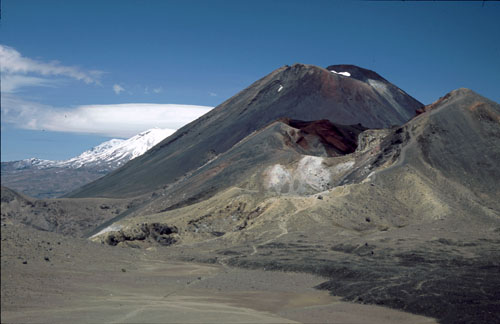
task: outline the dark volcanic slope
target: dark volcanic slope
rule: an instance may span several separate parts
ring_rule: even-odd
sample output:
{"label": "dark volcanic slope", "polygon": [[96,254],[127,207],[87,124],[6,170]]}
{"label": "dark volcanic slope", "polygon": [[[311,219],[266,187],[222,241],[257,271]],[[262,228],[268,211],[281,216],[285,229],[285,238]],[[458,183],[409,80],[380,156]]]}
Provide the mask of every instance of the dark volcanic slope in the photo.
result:
{"label": "dark volcanic slope", "polygon": [[[500,105],[483,97],[468,89],[459,89],[451,92],[434,103],[426,107],[425,112],[398,129],[381,144],[382,152],[365,163],[367,167],[361,173],[358,169],[351,176],[346,178],[346,182],[354,181],[391,160],[398,160],[398,163],[385,170],[379,171],[381,178],[396,171],[404,173],[404,166],[411,165],[432,182],[438,182],[438,177],[459,186],[473,194],[462,200],[475,200],[484,205],[494,205],[496,210],[500,210],[500,189],[499,184],[500,175]],[[448,192],[449,188],[440,191]]]}
{"label": "dark volcanic slope", "polygon": [[[327,70],[339,72],[348,72],[351,78],[370,84],[374,88],[378,95],[380,100],[385,101],[391,106],[398,110],[401,115],[405,115],[409,109],[415,107],[417,104],[416,100],[401,89],[392,84],[375,72],[370,70],[353,65],[334,65],[327,67]],[[410,111],[410,118],[414,116],[414,112]]]}
{"label": "dark volcanic slope", "polygon": [[[403,124],[413,116],[423,105],[383,79],[374,72],[358,68],[357,78],[337,74],[325,69],[310,65],[296,64],[280,68],[258,81],[195,121],[185,126],[145,154],[112,173],[72,193],[69,197],[116,197],[133,196],[146,193],[172,182],[204,164],[215,156],[226,151],[239,141],[253,132],[280,118],[288,118],[302,120],[314,120],[327,119],[333,122],[346,125],[359,124],[371,128],[377,128]],[[363,79],[358,76],[367,73]]]}

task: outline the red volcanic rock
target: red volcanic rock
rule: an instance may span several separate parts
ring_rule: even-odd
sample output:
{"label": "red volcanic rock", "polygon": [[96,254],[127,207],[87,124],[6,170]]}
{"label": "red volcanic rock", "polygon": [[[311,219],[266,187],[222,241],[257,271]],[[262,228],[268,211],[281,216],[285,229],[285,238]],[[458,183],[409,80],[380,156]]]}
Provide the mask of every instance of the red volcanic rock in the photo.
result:
{"label": "red volcanic rock", "polygon": [[336,153],[345,154],[353,153],[356,149],[357,145],[357,135],[367,128],[358,124],[350,126],[340,125],[335,124],[326,119],[314,121],[303,121],[284,118],[280,120],[290,126],[300,130],[300,136],[297,142],[303,148],[307,149],[307,142],[306,135],[312,135],[318,137],[321,142],[328,148]]}

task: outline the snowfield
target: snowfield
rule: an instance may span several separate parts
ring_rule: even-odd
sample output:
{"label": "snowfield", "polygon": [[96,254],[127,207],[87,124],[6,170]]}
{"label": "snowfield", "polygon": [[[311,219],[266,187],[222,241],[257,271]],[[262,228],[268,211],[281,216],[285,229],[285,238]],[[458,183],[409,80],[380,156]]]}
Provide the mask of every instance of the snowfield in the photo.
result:
{"label": "snowfield", "polygon": [[89,150],[84,152],[78,156],[67,160],[61,161],[42,160],[34,158],[18,161],[15,165],[16,169],[37,168],[35,169],[58,168],[65,168],[98,167],[107,170],[113,169],[141,155],[154,146],[173,133],[171,129],[163,129],[155,128],[140,133],[126,140],[122,139],[112,139],[101,144]]}
{"label": "snowfield", "polygon": [[348,72],[338,72],[334,70],[330,70],[330,72],[341,75],[348,77],[349,77],[352,75]]}

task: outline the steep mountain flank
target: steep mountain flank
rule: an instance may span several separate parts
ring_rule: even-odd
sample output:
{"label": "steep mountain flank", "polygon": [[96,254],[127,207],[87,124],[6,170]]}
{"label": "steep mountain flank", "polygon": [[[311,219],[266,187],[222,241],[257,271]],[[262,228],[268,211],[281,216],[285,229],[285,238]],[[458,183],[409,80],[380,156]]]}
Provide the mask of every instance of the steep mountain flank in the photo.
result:
{"label": "steep mountain flank", "polygon": [[[414,116],[415,111],[410,110],[420,105],[417,101],[401,89],[389,82],[377,73],[373,71],[352,65],[333,65],[326,68],[330,71],[336,71],[333,73],[342,73],[347,74],[352,78],[361,81],[370,85],[376,94],[377,99],[396,109],[402,116],[406,116],[408,119]],[[393,123],[397,125],[402,123]]]}
{"label": "steep mountain flank", "polygon": [[413,119],[405,125],[394,130],[380,145],[381,152],[366,161],[363,166],[363,171],[357,170],[345,178],[345,183],[355,182],[364,178],[367,172],[375,172],[371,175],[382,178],[389,174],[400,172],[407,178],[409,166],[418,173],[421,178],[427,178],[430,183],[438,186],[444,183],[451,183],[450,187],[438,188],[439,196],[448,193],[454,188],[467,191],[467,201],[473,200],[499,211],[498,198],[500,194],[498,183],[500,176],[499,162],[500,158],[500,105],[489,100],[467,89],[458,89],[448,94],[427,108],[426,112]]}

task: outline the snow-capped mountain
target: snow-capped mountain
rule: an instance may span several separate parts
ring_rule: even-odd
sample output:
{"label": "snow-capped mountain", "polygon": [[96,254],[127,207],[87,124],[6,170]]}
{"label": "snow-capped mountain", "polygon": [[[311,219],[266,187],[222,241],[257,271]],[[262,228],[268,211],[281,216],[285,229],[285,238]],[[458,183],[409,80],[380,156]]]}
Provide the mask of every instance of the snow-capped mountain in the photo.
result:
{"label": "snow-capped mountain", "polygon": [[1,163],[2,186],[6,186],[29,196],[37,198],[52,198],[59,197],[101,177],[129,161],[141,155],[171,134],[173,130],[163,129],[149,129],[127,140],[119,139],[113,139],[105,142],[73,158],[62,161],[54,161],[35,158]]}
{"label": "snow-capped mountain", "polygon": [[74,158],[60,162],[57,166],[76,168],[84,167],[97,167],[110,169],[114,169],[143,154],[148,150],[171,134],[173,130],[167,129],[150,129],[128,139],[127,140],[115,139],[105,142],[89,150]]}
{"label": "snow-capped mountain", "polygon": [[12,162],[2,163],[2,171],[10,164],[9,170],[36,169],[59,168],[70,168],[75,169],[84,167],[89,168],[95,168],[101,171],[110,171],[143,154],[149,149],[171,134],[173,130],[155,128],[140,133],[126,140],[122,139],[112,139],[84,152],[78,156],[64,161],[55,161],[33,158]]}

